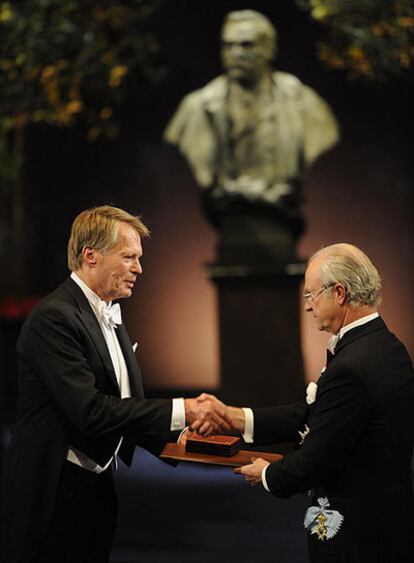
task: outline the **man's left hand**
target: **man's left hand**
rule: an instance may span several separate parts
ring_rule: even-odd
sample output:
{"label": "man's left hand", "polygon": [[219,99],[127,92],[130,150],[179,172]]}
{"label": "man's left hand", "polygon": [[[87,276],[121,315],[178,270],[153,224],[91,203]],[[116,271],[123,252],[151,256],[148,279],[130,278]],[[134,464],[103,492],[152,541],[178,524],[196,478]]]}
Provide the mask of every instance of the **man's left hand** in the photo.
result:
{"label": "man's left hand", "polygon": [[252,463],[244,466],[235,468],[234,471],[235,473],[244,475],[246,480],[251,484],[255,485],[262,482],[262,475],[263,469],[270,463],[262,458],[251,458]]}

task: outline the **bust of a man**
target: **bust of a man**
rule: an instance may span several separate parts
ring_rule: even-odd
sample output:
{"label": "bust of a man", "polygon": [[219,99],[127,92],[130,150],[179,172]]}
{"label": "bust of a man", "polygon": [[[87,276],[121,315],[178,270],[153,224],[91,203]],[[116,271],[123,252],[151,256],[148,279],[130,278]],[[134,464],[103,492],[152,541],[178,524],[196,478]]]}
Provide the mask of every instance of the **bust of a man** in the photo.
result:
{"label": "bust of a man", "polygon": [[278,240],[287,258],[293,257],[295,240],[303,230],[303,219],[301,209],[303,181],[307,168],[322,153],[334,145],[338,138],[338,127],[334,116],[327,104],[317,93],[292,75],[271,70],[277,47],[276,30],[266,16],[252,10],[230,12],[225,18],[222,30],[222,61],[225,73],[183,99],[165,132],[165,139],[178,147],[187,160],[200,187],[208,216],[221,231],[222,236],[230,246],[244,236],[249,236],[252,244],[276,248]]}

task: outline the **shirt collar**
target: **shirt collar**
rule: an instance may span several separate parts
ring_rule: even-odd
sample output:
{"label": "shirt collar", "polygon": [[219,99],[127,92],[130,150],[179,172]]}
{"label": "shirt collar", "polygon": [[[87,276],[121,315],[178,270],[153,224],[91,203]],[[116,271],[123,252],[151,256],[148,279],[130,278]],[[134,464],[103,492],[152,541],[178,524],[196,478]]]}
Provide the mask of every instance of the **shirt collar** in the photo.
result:
{"label": "shirt collar", "polygon": [[72,272],[70,276],[73,281],[80,287],[91,306],[94,312],[98,319],[103,309],[111,305],[112,302],[107,303],[102,300],[96,293],[91,290],[75,272]]}
{"label": "shirt collar", "polygon": [[370,314],[360,318],[353,322],[348,324],[341,328],[337,334],[332,335],[328,342],[328,348],[333,354],[338,341],[343,337],[345,333],[352,329],[365,324],[378,317],[380,313],[376,312],[371,314]]}

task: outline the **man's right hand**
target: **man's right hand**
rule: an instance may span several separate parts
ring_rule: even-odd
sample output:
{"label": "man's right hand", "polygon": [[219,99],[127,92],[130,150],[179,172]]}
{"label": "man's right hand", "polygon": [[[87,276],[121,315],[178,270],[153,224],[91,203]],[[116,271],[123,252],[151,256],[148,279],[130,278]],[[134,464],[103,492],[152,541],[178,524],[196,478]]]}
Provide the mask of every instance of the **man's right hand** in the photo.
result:
{"label": "man's right hand", "polygon": [[231,421],[232,425],[234,429],[241,433],[245,433],[245,413],[242,408],[236,407],[226,406],[227,414]]}
{"label": "man's right hand", "polygon": [[214,396],[206,393],[203,393],[197,397],[184,400],[185,404],[186,421],[191,427],[191,429],[202,435],[209,435],[213,433],[230,433],[234,430],[231,418],[227,412],[228,407]]}
{"label": "man's right hand", "polygon": [[226,405],[213,395],[205,393],[203,393],[194,399],[185,399],[186,409],[186,419],[192,430],[204,435],[208,435],[212,433],[233,433],[238,432],[243,433],[245,429],[245,414],[243,409]]}

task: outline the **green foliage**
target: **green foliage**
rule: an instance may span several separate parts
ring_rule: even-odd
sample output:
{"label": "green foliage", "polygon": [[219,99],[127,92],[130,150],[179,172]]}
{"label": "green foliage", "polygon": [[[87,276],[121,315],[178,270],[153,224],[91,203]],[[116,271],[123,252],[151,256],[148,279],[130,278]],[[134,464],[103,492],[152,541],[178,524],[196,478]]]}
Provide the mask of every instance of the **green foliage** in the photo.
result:
{"label": "green foliage", "polygon": [[158,7],[158,0],[19,0],[15,2],[0,1],[0,123],[3,129],[22,127],[29,123],[44,122],[60,126],[69,126],[80,116],[88,126],[88,136],[92,140],[103,134],[110,137],[116,136],[117,130],[114,110],[125,98],[127,76],[132,74],[151,79],[156,77],[160,69],[157,60],[159,47],[149,25]]}
{"label": "green foliage", "polygon": [[383,82],[394,76],[401,75],[413,69],[414,63],[414,0],[295,0],[299,5],[311,12],[311,16],[329,31],[329,40],[318,45],[318,55],[330,68],[346,70],[351,78],[362,78],[374,81]]}
{"label": "green foliage", "polygon": [[135,79],[155,80],[162,70],[158,58],[159,47],[152,31],[152,20],[162,0],[22,0],[8,1],[0,0],[0,260],[7,249],[11,257],[10,265],[7,269],[10,291],[24,296],[26,275],[23,254],[24,203],[23,168],[25,152],[26,127],[30,124],[43,123],[66,128],[81,120],[86,127],[88,139],[93,140],[101,137],[114,138],[118,133],[116,110],[126,98],[128,77],[133,75]]}

